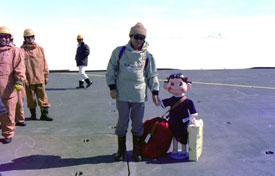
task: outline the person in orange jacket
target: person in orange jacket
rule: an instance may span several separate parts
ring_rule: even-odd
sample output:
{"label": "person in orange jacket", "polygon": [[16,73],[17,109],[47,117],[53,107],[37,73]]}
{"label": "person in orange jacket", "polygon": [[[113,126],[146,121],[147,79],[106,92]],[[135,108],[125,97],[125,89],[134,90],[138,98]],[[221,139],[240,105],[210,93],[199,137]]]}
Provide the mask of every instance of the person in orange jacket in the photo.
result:
{"label": "person in orange jacket", "polygon": [[[8,115],[9,117],[9,114],[4,105],[2,102],[1,97],[0,100],[0,120],[3,119],[9,119]],[[8,139],[3,139],[7,141],[3,143],[10,143],[6,140]],[[0,130],[2,128],[1,126]]]}
{"label": "person in orange jacket", "polygon": [[2,26],[0,29],[0,91],[1,99],[8,113],[8,114],[1,115],[0,119],[2,128],[2,134],[4,138],[2,143],[7,144],[11,142],[15,132],[15,112],[17,100],[17,91],[21,91],[23,88],[23,83],[25,79],[25,70],[23,62],[23,58],[22,53],[19,48],[11,46],[10,43],[11,34],[9,28]]}
{"label": "person in orange jacket", "polygon": [[[18,98],[16,106],[16,110],[15,117],[16,126],[26,126],[25,121],[24,104],[25,94],[26,96],[24,85],[22,90],[17,92],[17,96]],[[11,35],[10,45],[16,47],[16,46],[13,41],[14,39],[13,35]],[[25,66],[24,67],[25,69]]]}
{"label": "person in orange jacket", "polygon": [[36,113],[36,105],[37,107],[36,98],[41,111],[40,120],[50,121],[54,120],[48,116],[48,113],[50,105],[48,102],[48,98],[46,93],[45,86],[48,82],[49,71],[44,52],[44,49],[35,42],[35,35],[32,29],[26,29],[23,34],[24,38],[24,42],[21,47],[24,53],[24,57],[26,70],[26,78],[25,85],[27,97],[27,106],[30,110],[31,114],[31,120],[37,120]]}
{"label": "person in orange jacket", "polygon": [[8,116],[8,112],[5,107],[3,103],[2,102],[1,97],[0,100],[0,119],[3,118],[9,118],[7,117],[1,117],[5,115]]}

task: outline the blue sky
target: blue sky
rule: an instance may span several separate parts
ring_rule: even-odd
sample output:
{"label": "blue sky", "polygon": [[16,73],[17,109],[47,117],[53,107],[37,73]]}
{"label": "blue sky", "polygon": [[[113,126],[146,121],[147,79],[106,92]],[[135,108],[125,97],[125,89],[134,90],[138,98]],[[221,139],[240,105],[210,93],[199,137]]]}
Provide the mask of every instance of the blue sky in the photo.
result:
{"label": "blue sky", "polygon": [[[161,67],[167,66],[166,59],[168,57],[179,58],[167,65],[173,67],[177,66],[181,57],[197,61],[197,66],[193,63],[187,64],[192,68],[223,68],[227,66],[233,68],[238,67],[238,65],[227,65],[226,59],[239,58],[250,58],[265,57],[267,61],[274,57],[270,47],[273,43],[275,28],[273,24],[275,19],[275,0],[107,0],[103,1],[95,0],[46,0],[42,1],[26,0],[10,0],[1,2],[1,14],[0,21],[6,26],[10,27],[14,34],[16,44],[20,45],[23,39],[22,36],[24,29],[31,28],[35,31],[37,42],[45,48],[46,55],[52,68],[62,67],[66,67],[74,68],[74,59],[76,43],[75,36],[79,33],[83,34],[86,42],[91,45],[92,50],[91,59],[100,57],[100,61],[89,68],[94,69],[104,69],[112,51],[117,46],[127,43],[129,30],[136,22],[141,21],[147,29],[148,35],[149,48],[159,61]],[[240,67],[263,66],[257,62],[253,63],[249,62],[250,65],[241,64]],[[207,65],[202,58],[213,59],[211,63]],[[66,58],[66,63],[56,64],[55,56],[59,59],[62,63]],[[217,64],[217,60],[224,57],[224,64]],[[202,51],[203,55],[197,54],[197,51]],[[252,39],[254,45],[248,40]],[[256,48],[260,51],[254,53]],[[60,50],[65,51],[60,54]]]}
{"label": "blue sky", "polygon": [[[93,0],[46,0],[42,1],[28,0],[23,1],[19,0],[2,1],[0,6],[8,8],[2,8],[3,11],[9,12],[9,7],[12,7],[12,11],[21,14],[20,16],[23,17],[27,16],[35,19],[41,17],[47,19],[52,19],[56,16],[75,17],[73,16],[84,17],[95,16],[107,18],[122,18],[126,16],[135,16],[139,15],[144,16],[150,15],[150,17],[156,17],[160,15],[166,18],[174,17],[183,18],[181,17],[190,18],[213,17],[221,16],[225,17],[236,16],[247,16],[270,15],[274,15],[274,10],[275,2],[272,0],[191,0],[136,0],[107,0],[103,1]],[[203,14],[205,16],[198,16]]]}

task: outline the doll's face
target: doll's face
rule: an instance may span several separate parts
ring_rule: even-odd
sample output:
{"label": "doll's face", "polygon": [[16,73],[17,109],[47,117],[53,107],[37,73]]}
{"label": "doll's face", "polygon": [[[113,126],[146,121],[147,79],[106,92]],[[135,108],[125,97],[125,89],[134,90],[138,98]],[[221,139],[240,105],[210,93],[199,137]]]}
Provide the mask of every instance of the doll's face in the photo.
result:
{"label": "doll's face", "polygon": [[167,84],[167,88],[168,92],[174,95],[179,96],[183,95],[184,93],[188,91],[189,87],[187,83],[185,82],[180,78],[175,78],[173,79],[169,79],[169,82]]}

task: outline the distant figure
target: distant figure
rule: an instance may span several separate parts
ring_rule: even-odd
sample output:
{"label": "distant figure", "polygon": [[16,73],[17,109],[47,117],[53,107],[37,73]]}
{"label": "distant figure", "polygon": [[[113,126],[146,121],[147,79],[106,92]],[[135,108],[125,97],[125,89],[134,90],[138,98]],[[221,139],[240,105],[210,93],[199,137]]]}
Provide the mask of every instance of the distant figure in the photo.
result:
{"label": "distant figure", "polygon": [[88,55],[90,54],[90,50],[88,45],[84,43],[83,38],[83,36],[79,34],[77,37],[78,46],[75,58],[77,66],[79,67],[79,73],[81,77],[80,76],[79,85],[80,86],[76,87],[77,89],[84,88],[84,80],[87,83],[86,88],[90,87],[92,84],[93,83],[89,78],[85,72],[85,70],[88,64]]}
{"label": "distant figure", "polygon": [[[9,119],[9,114],[2,102],[0,97],[0,122],[2,118],[3,119]],[[10,143],[12,139],[13,138],[5,138],[4,141],[5,139],[4,143]],[[3,132],[2,130],[2,134],[4,137],[3,133],[4,135],[4,130]],[[1,125],[4,126],[4,123]],[[3,126],[2,129],[3,130]]]}
{"label": "distant figure", "polygon": [[[17,100],[17,91],[21,91],[23,88],[23,84],[25,77],[25,70],[23,62],[24,62],[22,55],[19,48],[10,45],[11,34],[9,28],[4,26],[0,28],[0,85],[0,94],[2,103],[5,107],[6,111],[4,109],[1,105],[1,116],[0,120],[2,128],[2,134],[4,138],[3,144],[7,144],[11,142],[15,132],[15,112]],[[8,113],[7,115],[6,110]]]}
{"label": "distant figure", "polygon": [[118,151],[113,158],[117,161],[121,161],[125,159],[126,145],[126,136],[130,118],[132,122],[133,146],[133,161],[138,162],[142,160],[140,153],[142,140],[141,138],[144,132],[143,121],[145,106],[145,102],[147,99],[147,85],[152,93],[152,97],[153,101],[156,105],[160,105],[158,96],[159,90],[159,84],[157,70],[153,56],[147,51],[148,45],[145,41],[146,35],[146,30],[142,23],[138,23],[131,28],[129,34],[130,40],[127,45],[114,49],[108,64],[106,76],[106,82],[110,89],[110,94],[111,98],[116,99],[116,104],[119,116],[115,132],[118,137]]}
{"label": "distant figure", "polygon": [[50,105],[48,102],[48,98],[46,93],[45,86],[48,82],[49,78],[48,79],[49,73],[48,66],[46,60],[43,48],[33,41],[35,41],[35,35],[32,29],[26,29],[23,35],[24,39],[24,43],[21,47],[24,52],[24,56],[26,71],[26,80],[25,85],[27,97],[27,106],[30,110],[31,114],[31,120],[37,120],[36,113],[36,105],[37,107],[36,98],[41,111],[40,120],[49,121],[54,120],[48,116],[49,109]]}
{"label": "distant figure", "polygon": [[[24,103],[25,95],[26,95],[24,85],[22,90],[17,92],[17,96],[18,98],[16,106],[16,110],[15,117],[16,126],[26,126],[25,121],[24,107]],[[11,37],[10,45],[16,47],[16,46],[13,42],[14,38],[12,34]],[[24,67],[25,69],[25,66]]]}
{"label": "distant figure", "polygon": [[2,117],[1,116],[7,114],[8,116],[8,112],[5,107],[3,103],[2,102],[1,97],[0,99],[0,120]]}

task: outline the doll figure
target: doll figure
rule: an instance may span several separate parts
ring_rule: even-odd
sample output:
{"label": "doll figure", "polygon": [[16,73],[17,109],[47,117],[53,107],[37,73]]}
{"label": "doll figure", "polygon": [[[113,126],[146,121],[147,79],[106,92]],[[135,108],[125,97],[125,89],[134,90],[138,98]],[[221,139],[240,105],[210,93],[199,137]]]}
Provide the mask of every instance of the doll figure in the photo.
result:
{"label": "doll figure", "polygon": [[[195,116],[198,115],[194,106],[193,101],[185,97],[186,92],[191,89],[191,82],[181,73],[176,73],[170,75],[164,83],[164,87],[167,91],[173,95],[172,97],[162,100],[161,104],[163,108],[169,106],[171,107],[183,97],[186,99],[176,107],[176,108],[169,112],[169,118],[168,120],[169,126],[173,135],[173,149],[171,153],[169,153],[169,157],[176,159],[184,159],[188,157],[187,148],[188,135],[187,128],[190,123],[195,123]],[[180,152],[178,149],[178,142],[182,144],[182,149]]]}

